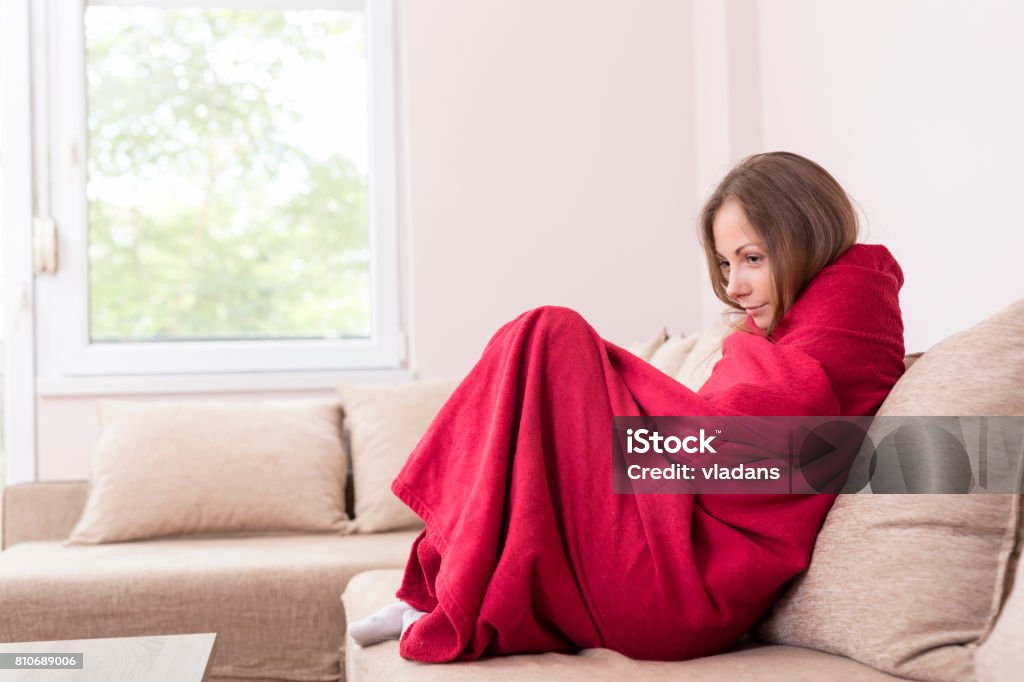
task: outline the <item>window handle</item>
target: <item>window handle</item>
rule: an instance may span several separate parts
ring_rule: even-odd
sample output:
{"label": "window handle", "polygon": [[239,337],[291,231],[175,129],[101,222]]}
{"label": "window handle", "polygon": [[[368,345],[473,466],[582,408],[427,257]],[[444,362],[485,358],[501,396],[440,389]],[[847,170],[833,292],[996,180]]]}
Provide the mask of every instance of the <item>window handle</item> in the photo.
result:
{"label": "window handle", "polygon": [[76,173],[79,169],[80,161],[82,157],[79,150],[79,137],[73,137],[68,145],[68,153],[69,169],[72,174]]}
{"label": "window handle", "polygon": [[57,273],[57,232],[54,220],[49,218],[34,217],[33,224],[34,266],[36,275],[48,274],[52,275]]}

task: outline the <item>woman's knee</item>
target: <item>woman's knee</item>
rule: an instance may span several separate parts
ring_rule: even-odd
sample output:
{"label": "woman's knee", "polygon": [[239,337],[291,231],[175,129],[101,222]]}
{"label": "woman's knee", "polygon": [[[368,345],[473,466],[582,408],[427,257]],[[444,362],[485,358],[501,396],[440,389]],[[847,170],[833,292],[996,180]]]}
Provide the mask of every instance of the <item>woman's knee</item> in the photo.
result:
{"label": "woman's knee", "polygon": [[577,338],[581,336],[593,336],[597,333],[581,314],[570,308],[562,306],[547,305],[530,310],[526,315],[531,321],[533,327],[537,330],[543,330],[545,334],[560,338]]}
{"label": "woman's knee", "polygon": [[591,328],[591,326],[581,314],[573,309],[568,307],[553,305],[545,305],[533,309],[529,312],[532,316],[550,326],[567,327],[567,326]]}

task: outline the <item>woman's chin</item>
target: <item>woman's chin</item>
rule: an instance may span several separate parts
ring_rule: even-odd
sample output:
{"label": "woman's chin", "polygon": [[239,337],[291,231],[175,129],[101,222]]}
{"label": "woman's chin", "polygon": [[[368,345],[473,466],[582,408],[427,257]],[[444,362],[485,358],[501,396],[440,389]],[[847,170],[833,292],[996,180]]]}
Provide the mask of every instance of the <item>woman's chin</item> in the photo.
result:
{"label": "woman's chin", "polygon": [[771,320],[771,315],[764,312],[759,312],[758,314],[748,315],[752,323],[757,327],[763,331],[767,331],[770,326]]}

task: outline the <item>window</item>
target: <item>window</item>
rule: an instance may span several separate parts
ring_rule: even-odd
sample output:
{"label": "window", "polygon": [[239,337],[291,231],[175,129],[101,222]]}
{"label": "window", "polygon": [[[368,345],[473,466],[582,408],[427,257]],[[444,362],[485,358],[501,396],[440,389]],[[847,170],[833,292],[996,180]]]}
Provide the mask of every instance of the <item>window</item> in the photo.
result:
{"label": "window", "polygon": [[367,112],[362,12],[99,7],[86,8],[88,258],[91,342],[255,338],[368,338],[370,317],[367,197]]}
{"label": "window", "polygon": [[[328,371],[400,368],[405,358],[399,320],[391,3],[376,0],[254,1],[105,0],[83,3],[80,12],[57,11],[53,3],[33,3],[33,77],[40,88],[34,102],[37,253],[57,267],[36,277],[37,340],[40,387],[43,393],[76,392],[91,377],[178,377],[178,389],[189,390],[180,377],[241,373],[305,373],[310,382],[331,386]],[[51,225],[55,225],[55,254],[47,245]]]}

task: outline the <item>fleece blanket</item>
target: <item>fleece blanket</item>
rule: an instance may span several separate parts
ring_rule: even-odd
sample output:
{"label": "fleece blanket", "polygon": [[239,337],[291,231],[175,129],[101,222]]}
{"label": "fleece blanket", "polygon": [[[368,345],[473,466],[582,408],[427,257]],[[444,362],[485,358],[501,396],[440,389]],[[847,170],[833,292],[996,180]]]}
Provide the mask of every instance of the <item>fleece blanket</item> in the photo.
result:
{"label": "fleece blanket", "polygon": [[893,256],[881,245],[854,245],[810,282],[769,340],[751,322],[725,339],[722,358],[700,392],[693,392],[620,347],[605,340],[576,311],[549,305],[523,313],[496,331],[479,360],[436,417],[392,485],[392,491],[426,522],[414,543],[397,597],[427,613],[406,630],[400,642],[400,656],[428,663],[528,652],[569,652],[604,646],[636,659],[681,660],[718,653],[733,645],[778,597],[788,581],[807,566],[816,536],[836,495],[671,494],[657,495],[614,494],[611,489],[613,415],[872,415],[904,370],[903,330],[897,295],[904,278]]}

